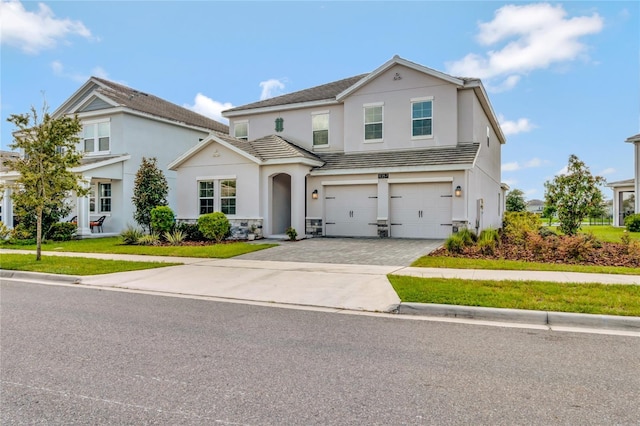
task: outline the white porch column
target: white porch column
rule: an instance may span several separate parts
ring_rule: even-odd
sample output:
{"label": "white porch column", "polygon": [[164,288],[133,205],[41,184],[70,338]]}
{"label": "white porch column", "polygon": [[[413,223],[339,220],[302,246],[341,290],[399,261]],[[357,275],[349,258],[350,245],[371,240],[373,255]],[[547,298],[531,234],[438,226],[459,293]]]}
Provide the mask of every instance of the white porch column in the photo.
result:
{"label": "white porch column", "polygon": [[635,155],[635,213],[640,215],[640,141],[634,141]]}
{"label": "white porch column", "polygon": [[304,238],[306,229],[305,204],[306,197],[305,190],[305,182],[307,170],[296,170],[291,176],[291,225],[298,233],[297,239]]}
{"label": "white porch column", "polygon": [[[81,237],[91,235],[91,230],[89,226],[90,217],[89,202],[89,196],[88,195],[81,197],[77,197],[76,201],[77,215],[77,236]],[[90,187],[90,183],[86,182],[81,183],[86,190]]]}
{"label": "white porch column", "polygon": [[12,191],[10,187],[5,187],[3,196],[2,201],[2,221],[6,227],[12,229],[13,227],[13,206],[11,197]]}

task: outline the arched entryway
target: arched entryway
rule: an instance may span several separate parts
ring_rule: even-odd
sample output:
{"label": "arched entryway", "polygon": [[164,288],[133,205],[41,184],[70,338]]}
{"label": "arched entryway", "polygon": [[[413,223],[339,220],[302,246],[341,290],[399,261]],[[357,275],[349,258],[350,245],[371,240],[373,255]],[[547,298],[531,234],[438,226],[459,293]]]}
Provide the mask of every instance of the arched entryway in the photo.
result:
{"label": "arched entryway", "polygon": [[286,229],[291,225],[291,175],[284,173],[280,173],[272,177],[271,212],[271,234],[274,235],[285,234]]}

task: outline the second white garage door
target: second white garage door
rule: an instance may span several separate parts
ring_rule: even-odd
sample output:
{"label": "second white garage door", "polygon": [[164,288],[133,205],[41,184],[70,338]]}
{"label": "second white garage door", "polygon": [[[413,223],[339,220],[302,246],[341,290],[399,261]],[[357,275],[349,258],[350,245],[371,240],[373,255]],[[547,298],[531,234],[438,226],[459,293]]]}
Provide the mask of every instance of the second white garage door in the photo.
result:
{"label": "second white garage door", "polygon": [[377,236],[377,185],[340,185],[338,186],[326,186],[325,191],[325,230],[327,236],[349,236],[370,237]]}
{"label": "second white garage door", "polygon": [[390,185],[390,236],[397,238],[447,238],[452,232],[452,194],[451,183],[446,183],[420,183],[394,184]]}

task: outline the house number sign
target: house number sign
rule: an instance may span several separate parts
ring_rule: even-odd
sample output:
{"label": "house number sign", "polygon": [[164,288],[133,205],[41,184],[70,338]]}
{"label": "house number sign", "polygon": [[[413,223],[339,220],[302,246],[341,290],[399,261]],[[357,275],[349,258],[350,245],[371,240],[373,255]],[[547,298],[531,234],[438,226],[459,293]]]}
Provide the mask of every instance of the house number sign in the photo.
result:
{"label": "house number sign", "polygon": [[387,173],[381,173],[379,174],[378,175],[378,179],[387,179],[389,178],[389,174]]}

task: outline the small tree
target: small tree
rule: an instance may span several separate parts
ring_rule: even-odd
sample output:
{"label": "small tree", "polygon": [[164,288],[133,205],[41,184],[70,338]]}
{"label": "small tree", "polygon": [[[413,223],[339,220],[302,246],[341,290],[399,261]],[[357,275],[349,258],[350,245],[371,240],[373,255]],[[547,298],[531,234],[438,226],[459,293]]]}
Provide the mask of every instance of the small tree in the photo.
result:
{"label": "small tree", "polygon": [[156,158],[148,158],[143,157],[140,167],[136,175],[134,186],[134,193],[132,200],[135,208],[134,219],[138,224],[150,232],[151,230],[151,210],[157,206],[167,206],[168,183],[163,173],[157,166],[157,162]]}
{"label": "small tree", "polygon": [[526,204],[524,194],[521,190],[517,189],[513,189],[507,193],[505,202],[506,204],[506,211],[515,212],[521,212],[526,211]]}
{"label": "small tree", "polygon": [[75,173],[71,169],[80,165],[82,154],[75,150],[79,139],[78,135],[83,128],[78,118],[65,116],[58,118],[51,117],[45,102],[40,115],[33,106],[28,114],[12,114],[7,120],[15,125],[14,141],[9,147],[21,150],[24,155],[20,158],[5,161],[3,165],[20,173],[20,177],[16,180],[12,198],[18,212],[30,212],[35,215],[36,260],[41,260],[41,246],[43,231],[43,216],[65,210],[65,200],[73,190],[82,197],[88,191],[81,186],[81,176]]}
{"label": "small tree", "polygon": [[593,176],[584,162],[580,161],[576,155],[570,155],[566,174],[556,176],[552,181],[545,182],[546,191],[545,196],[546,204],[555,206],[561,231],[567,235],[575,235],[579,229],[583,221],[595,207],[603,204],[603,195],[599,187],[606,180],[599,176]]}

